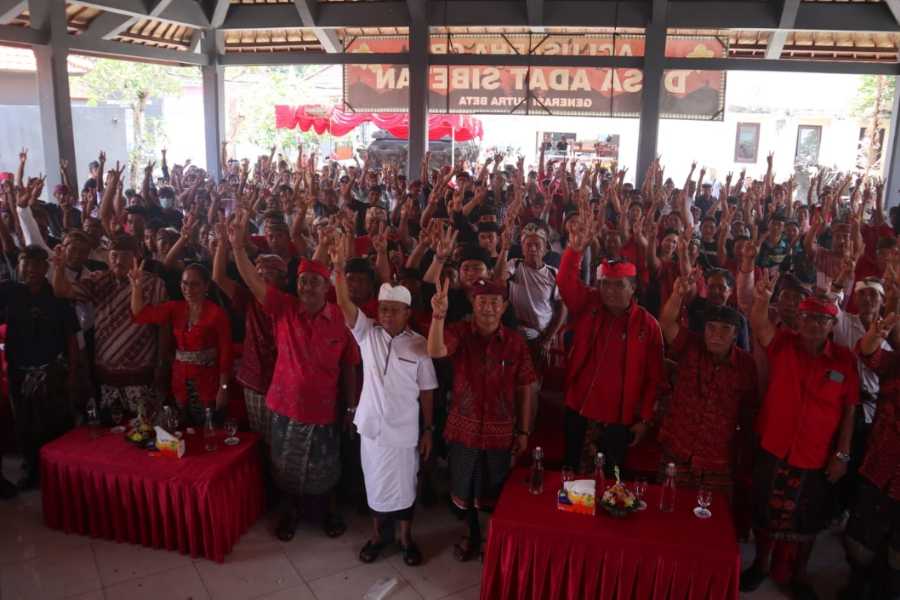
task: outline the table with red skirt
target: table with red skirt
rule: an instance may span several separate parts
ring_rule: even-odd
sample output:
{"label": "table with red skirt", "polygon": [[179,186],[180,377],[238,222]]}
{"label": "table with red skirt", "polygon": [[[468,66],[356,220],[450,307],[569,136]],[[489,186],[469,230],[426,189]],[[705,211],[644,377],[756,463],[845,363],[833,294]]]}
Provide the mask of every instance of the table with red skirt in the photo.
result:
{"label": "table with red skirt", "polygon": [[556,495],[561,480],[559,472],[546,472],[543,494],[531,495],[525,482],[528,469],[517,469],[510,474],[492,517],[485,551],[481,592],[482,600],[518,599],[523,600],[646,598],[712,599],[737,599],[740,568],[740,553],[726,496],[715,494],[710,509],[713,517],[703,520],[695,518],[696,491],[678,489],[674,512],[664,513],[659,510],[660,486],[650,485],[645,497],[647,509],[616,519],[601,509],[602,514],[595,516],[563,512],[556,508]]}
{"label": "table with red skirt", "polygon": [[217,432],[217,449],[206,453],[202,433],[185,434],[186,452],[182,458],[169,457],[130,445],[121,434],[114,434],[105,429],[95,439],[87,426],[73,430],[41,449],[41,483],[44,521],[48,527],[73,533],[175,551],[222,562],[242,534],[257,520],[264,506],[259,435],[247,432],[239,432],[240,443],[231,447],[224,444],[225,432]]}

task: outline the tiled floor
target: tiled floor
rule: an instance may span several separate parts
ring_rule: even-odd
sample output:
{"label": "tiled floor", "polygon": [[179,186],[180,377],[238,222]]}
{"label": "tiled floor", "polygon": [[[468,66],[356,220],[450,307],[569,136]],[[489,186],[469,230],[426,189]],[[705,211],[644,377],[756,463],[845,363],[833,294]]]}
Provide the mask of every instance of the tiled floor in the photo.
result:
{"label": "tiled floor", "polygon": [[[416,522],[417,537],[427,560],[420,568],[405,567],[397,551],[369,566],[359,562],[355,555],[368,537],[368,519],[348,512],[349,531],[337,541],[325,538],[317,527],[302,528],[292,543],[282,544],[271,535],[269,518],[261,519],[241,540],[222,565],[205,560],[194,560],[179,554],[65,534],[44,528],[41,519],[39,493],[33,492],[9,502],[0,502],[0,599],[5,600],[53,600],[67,598],[79,600],[199,600],[203,599],[358,600],[379,579],[394,577],[401,585],[389,596],[390,600],[476,600],[479,596],[480,563],[461,564],[453,560],[451,546],[460,533],[460,524],[443,508],[418,511]],[[822,534],[811,564],[817,589],[823,600],[832,599],[848,574],[837,535],[833,533]],[[745,596],[749,600],[771,600],[788,598],[768,582],[754,594]],[[5,474],[15,476],[17,472],[7,460]],[[745,560],[753,554],[751,548],[743,548]]]}

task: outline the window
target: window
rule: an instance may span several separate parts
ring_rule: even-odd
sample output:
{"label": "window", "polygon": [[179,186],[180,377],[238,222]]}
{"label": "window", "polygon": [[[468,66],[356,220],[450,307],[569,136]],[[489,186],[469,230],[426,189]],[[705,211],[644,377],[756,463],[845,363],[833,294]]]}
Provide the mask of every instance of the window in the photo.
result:
{"label": "window", "polygon": [[736,128],[735,151],[734,161],[738,163],[755,163],[757,159],[759,143],[760,125],[757,123],[738,123]]}
{"label": "window", "polygon": [[818,164],[819,152],[821,143],[822,131],[822,127],[817,125],[800,125],[798,127],[795,154],[795,165],[803,167],[811,167]]}

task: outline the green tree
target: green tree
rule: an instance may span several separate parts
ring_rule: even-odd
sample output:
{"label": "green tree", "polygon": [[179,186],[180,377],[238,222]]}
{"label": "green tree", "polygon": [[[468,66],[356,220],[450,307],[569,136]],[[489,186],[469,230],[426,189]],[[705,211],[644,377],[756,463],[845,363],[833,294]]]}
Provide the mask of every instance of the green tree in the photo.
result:
{"label": "green tree", "polygon": [[893,77],[878,75],[865,75],[860,78],[860,83],[855,101],[853,105],[853,112],[862,121],[865,128],[865,134],[859,144],[857,166],[867,173],[873,170],[881,170],[882,146],[885,129],[890,120],[894,99],[895,86]]}
{"label": "green tree", "polygon": [[258,154],[268,154],[270,146],[276,146],[279,152],[286,152],[295,158],[298,143],[303,143],[306,152],[317,149],[320,136],[313,131],[303,132],[298,129],[275,129],[274,106],[278,104],[296,105],[305,104],[319,104],[326,108],[340,103],[340,68],[320,65],[291,65],[272,67],[230,67],[226,69],[226,90],[227,106],[226,129],[228,141],[239,145],[242,152],[251,149]]}
{"label": "green tree", "polygon": [[132,110],[132,137],[129,159],[130,167],[129,171],[131,184],[137,185],[141,165],[155,159],[161,138],[161,129],[158,119],[148,119],[145,113],[147,106],[153,99],[181,95],[181,82],[188,77],[197,77],[196,69],[152,64],[148,63],[105,59],[98,59],[93,68],[79,80],[87,92],[89,105],[108,103],[125,105]]}

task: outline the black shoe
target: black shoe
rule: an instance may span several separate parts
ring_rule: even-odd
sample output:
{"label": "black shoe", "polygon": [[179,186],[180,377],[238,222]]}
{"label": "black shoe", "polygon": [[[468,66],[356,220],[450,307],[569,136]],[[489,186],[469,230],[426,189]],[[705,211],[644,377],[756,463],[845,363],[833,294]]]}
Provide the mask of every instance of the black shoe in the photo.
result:
{"label": "black shoe", "polygon": [[854,566],[851,566],[851,573],[848,585],[839,591],[837,596],[838,600],[873,600],[875,596],[873,592],[871,579],[872,575],[870,570]]}
{"label": "black shoe", "polygon": [[17,487],[12,483],[6,479],[0,476],[0,499],[5,500],[11,499],[17,496],[18,492]]}
{"label": "black shoe", "polygon": [[299,519],[299,517],[296,509],[291,508],[286,510],[280,517],[276,530],[276,537],[283,542],[289,542],[294,539]]}
{"label": "black shoe", "polygon": [[752,592],[758,589],[768,576],[768,574],[763,572],[757,567],[754,565],[741,573],[740,578],[739,588],[741,592]]}
{"label": "black shoe", "polygon": [[794,600],[818,600],[818,596],[812,586],[804,581],[796,580],[791,582],[790,589],[791,594]]}
{"label": "black shoe", "polygon": [[28,473],[18,480],[16,484],[18,491],[23,492],[35,489],[39,486],[39,476],[35,473]]}
{"label": "black shoe", "polygon": [[358,555],[361,562],[367,563],[371,563],[376,560],[386,545],[384,542],[375,542],[368,540]]}
{"label": "black shoe", "polygon": [[410,542],[410,544],[406,546],[401,545],[402,554],[404,563],[408,566],[417,566],[421,564],[423,559],[421,551],[414,542]]}
{"label": "black shoe", "polygon": [[343,519],[339,514],[333,513],[329,513],[325,518],[323,525],[323,529],[326,535],[331,538],[335,538],[344,534],[347,528]]}

